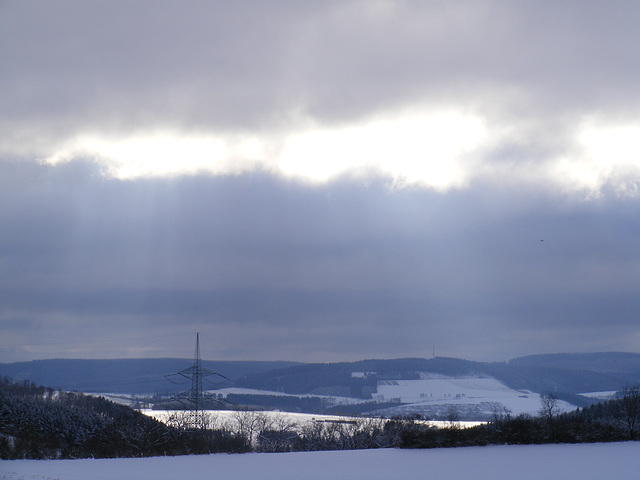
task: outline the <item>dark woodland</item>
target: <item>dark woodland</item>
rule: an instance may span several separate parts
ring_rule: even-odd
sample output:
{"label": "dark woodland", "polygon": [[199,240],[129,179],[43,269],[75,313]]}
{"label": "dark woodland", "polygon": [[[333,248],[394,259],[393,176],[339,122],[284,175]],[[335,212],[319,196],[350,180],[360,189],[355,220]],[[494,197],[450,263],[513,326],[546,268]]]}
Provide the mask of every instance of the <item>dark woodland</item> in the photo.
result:
{"label": "dark woodland", "polygon": [[238,426],[234,431],[218,424],[205,429],[188,429],[178,415],[167,425],[130,408],[99,397],[38,386],[28,381],[17,383],[6,377],[0,381],[0,459],[98,458],[135,457],[166,455],[204,454],[220,452],[239,453],[253,451],[274,452],[382,448],[424,448],[478,446],[496,444],[528,444],[606,442],[638,439],[638,421],[640,417],[640,389],[636,386],[624,388],[615,399],[593,405],[568,413],[558,414],[557,399],[550,395],[543,398],[538,416],[522,415],[514,416],[507,410],[494,412],[492,421],[472,428],[461,428],[455,409],[450,410],[446,427],[430,427],[421,417],[384,419],[363,417],[336,422],[321,421],[298,425],[282,416],[274,419],[264,412],[239,410],[234,413]]}

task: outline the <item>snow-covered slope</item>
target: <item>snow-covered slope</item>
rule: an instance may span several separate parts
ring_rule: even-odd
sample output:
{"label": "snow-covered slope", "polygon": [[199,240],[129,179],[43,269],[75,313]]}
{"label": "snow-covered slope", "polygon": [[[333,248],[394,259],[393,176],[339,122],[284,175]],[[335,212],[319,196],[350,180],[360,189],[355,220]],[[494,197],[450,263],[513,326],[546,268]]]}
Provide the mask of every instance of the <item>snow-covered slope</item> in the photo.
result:
{"label": "snow-covered slope", "polygon": [[[229,395],[264,396],[273,397],[270,407],[287,411],[286,404],[277,400],[282,397],[319,398],[324,406],[331,407],[376,402],[380,407],[367,405],[366,414],[390,417],[398,415],[407,416],[418,414],[429,420],[445,420],[453,414],[460,420],[474,421],[491,419],[497,414],[502,415],[509,413],[514,415],[523,414],[537,415],[542,405],[540,394],[525,390],[516,390],[508,387],[495,378],[481,375],[456,377],[437,374],[423,373],[420,379],[412,380],[378,380],[377,391],[370,400],[347,397],[305,394],[297,395],[278,392],[233,387],[208,392],[225,397]],[[107,398],[123,403],[135,404],[137,399],[134,395],[129,398],[123,395],[103,394]],[[563,401],[557,400],[557,412],[573,410],[575,406]],[[388,407],[389,403],[402,405]]]}
{"label": "snow-covered slope", "polygon": [[[444,417],[454,414],[463,418],[480,418],[508,412],[516,415],[522,413],[537,414],[541,407],[541,395],[528,391],[520,391],[509,388],[494,378],[481,376],[453,377],[440,375],[424,374],[420,380],[403,380],[379,382],[375,399],[380,402],[398,401],[405,405],[377,411],[388,416],[396,415],[420,414],[428,418]],[[558,411],[567,411],[576,408],[567,402],[557,401]]]}
{"label": "snow-covered slope", "polygon": [[[497,379],[486,376],[461,376],[455,377],[436,374],[423,373],[418,380],[393,380],[379,381],[372,400],[380,404],[380,409],[372,410],[373,414],[386,416],[419,414],[428,419],[446,419],[453,411],[459,419],[474,420],[488,419],[497,414],[504,414],[508,412],[514,415],[525,414],[537,415],[541,407],[541,398],[539,394],[526,390],[515,390],[506,386]],[[342,397],[319,396],[329,405],[342,405],[365,402],[365,400]],[[224,395],[233,393],[294,396],[275,392],[262,391],[247,389],[224,389],[216,392]],[[576,407],[564,401],[557,401],[557,412],[572,410]],[[385,403],[402,403],[403,405],[388,408],[384,408]],[[300,395],[307,398],[310,395]]]}
{"label": "snow-covered slope", "polygon": [[617,480],[638,478],[640,467],[640,442],[604,444],[469,447],[465,448],[418,450],[368,450],[265,454],[218,455],[100,460],[17,460],[0,462],[0,478],[8,480],[76,479],[93,480],[162,480],[218,478],[229,480],[241,479],[284,480],[366,479],[375,480],[426,478],[457,480],[511,480],[515,478],[523,480],[544,479]]}

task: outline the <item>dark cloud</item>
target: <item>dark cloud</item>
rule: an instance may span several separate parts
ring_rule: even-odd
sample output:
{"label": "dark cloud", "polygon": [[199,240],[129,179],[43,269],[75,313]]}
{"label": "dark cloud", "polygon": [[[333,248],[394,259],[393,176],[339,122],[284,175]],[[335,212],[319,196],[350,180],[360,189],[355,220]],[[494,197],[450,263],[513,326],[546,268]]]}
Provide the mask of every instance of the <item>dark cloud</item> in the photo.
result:
{"label": "dark cloud", "polygon": [[[0,2],[0,332],[0,361],[48,357],[188,356],[196,329],[215,345],[220,358],[330,360],[436,354],[499,360],[520,354],[563,351],[636,350],[639,282],[637,164],[627,158],[638,145],[607,143],[611,156],[581,144],[581,133],[637,124],[640,77],[640,5],[636,2],[421,2],[417,1],[227,2],[46,2]],[[401,188],[379,166],[362,164],[366,174],[340,177],[321,184],[283,179],[275,166],[282,145],[301,132],[361,125],[369,119],[399,120],[404,111],[411,115],[451,112],[479,117],[488,137],[457,160],[462,171],[457,189],[438,192],[412,185]],[[245,135],[265,142],[264,157],[243,174],[212,176],[190,169],[191,177],[112,179],[114,162],[138,162],[165,133],[170,146],[189,146],[189,139],[222,139],[232,151],[229,162],[246,160],[231,149]],[[124,153],[106,148],[143,138]],[[36,160],[68,155],[54,167]],[[431,131],[414,144],[419,147],[433,139]],[[325,151],[340,153],[340,142]],[[178,153],[175,163],[190,163]]]}
{"label": "dark cloud", "polygon": [[[199,330],[235,348],[221,345],[221,352],[239,358],[282,358],[302,360],[331,360],[429,354],[434,345],[439,353],[477,358],[502,359],[524,353],[596,348],[627,349],[637,325],[639,275],[637,199],[608,198],[589,202],[481,187],[444,195],[419,189],[393,190],[382,180],[365,185],[347,180],[311,188],[262,174],[233,177],[192,177],[131,181],[106,180],[95,166],[80,162],[54,167],[4,161],[2,168],[0,259],[0,323],[13,349],[4,348],[4,362],[38,356],[185,355],[172,345],[172,336]],[[153,342],[154,349],[146,352],[144,335],[168,335]],[[95,340],[129,336],[139,340],[99,343]]]}
{"label": "dark cloud", "polygon": [[9,121],[18,135],[27,135],[36,126],[40,138],[60,132],[71,135],[78,126],[125,131],[161,124],[184,128],[217,129],[278,128],[301,112],[320,119],[339,121],[416,103],[449,104],[482,109],[486,115],[509,113],[510,119],[537,118],[544,124],[554,118],[569,122],[577,114],[602,113],[635,114],[638,99],[640,40],[636,24],[640,8],[635,2],[585,2],[578,9],[573,2],[356,2],[271,2],[263,5],[252,2],[154,2],[127,2],[126,6],[105,2],[78,3],[61,1],[45,4],[3,3],[0,19],[0,58],[4,66],[0,79],[0,104],[6,126]]}

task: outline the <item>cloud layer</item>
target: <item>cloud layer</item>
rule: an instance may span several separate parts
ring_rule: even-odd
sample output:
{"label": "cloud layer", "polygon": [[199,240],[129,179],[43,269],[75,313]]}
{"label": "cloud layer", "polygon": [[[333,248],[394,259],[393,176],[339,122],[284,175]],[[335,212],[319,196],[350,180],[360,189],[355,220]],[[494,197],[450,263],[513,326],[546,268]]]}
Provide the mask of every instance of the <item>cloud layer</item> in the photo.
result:
{"label": "cloud layer", "polygon": [[[578,7],[569,2],[353,2],[255,3],[251,2],[158,2],[152,8],[142,1],[116,7],[109,2],[82,5],[72,2],[3,5],[0,56],[5,67],[0,75],[2,122],[0,149],[6,156],[35,157],[53,162],[90,156],[105,165],[110,174],[122,177],[195,173],[231,174],[259,169],[324,180],[346,172],[380,170],[402,183],[416,183],[435,188],[458,187],[487,174],[511,177],[514,170],[526,170],[538,180],[559,184],[563,188],[598,190],[609,182],[624,190],[634,189],[639,170],[638,73],[640,39],[635,24],[640,8],[632,2],[618,2],[613,6],[591,1]],[[632,150],[633,154],[610,160],[601,152]],[[587,139],[593,135],[600,136],[597,145]],[[629,129],[622,147],[619,139]]]}
{"label": "cloud layer", "polygon": [[[267,175],[245,175],[238,177],[186,177],[129,182],[105,179],[96,167],[81,163],[45,167],[12,163],[3,166],[2,321],[6,328],[3,348],[7,359],[33,355],[64,356],[66,342],[163,335],[151,353],[158,356],[191,352],[184,342],[172,348],[175,337],[200,330],[223,342],[219,356],[313,360],[349,359],[376,356],[428,356],[434,346],[442,354],[493,359],[540,351],[632,349],[639,333],[637,324],[639,272],[637,200],[628,198],[577,202],[509,190],[496,193],[492,186],[445,195],[422,189],[393,190],[383,179],[365,186],[348,180],[311,188]],[[121,341],[119,346],[78,345],[79,356],[139,355],[139,341]]]}
{"label": "cloud layer", "polygon": [[637,219],[640,172],[640,5],[633,2],[440,2],[382,1],[318,2],[91,2],[3,3],[0,7],[0,297],[1,361],[60,356],[164,356],[189,354],[196,329],[216,340],[216,357],[331,361],[366,357],[427,356],[432,352],[481,359],[504,359],[518,354],[561,351],[636,350],[640,257],[636,247],[640,226]]}

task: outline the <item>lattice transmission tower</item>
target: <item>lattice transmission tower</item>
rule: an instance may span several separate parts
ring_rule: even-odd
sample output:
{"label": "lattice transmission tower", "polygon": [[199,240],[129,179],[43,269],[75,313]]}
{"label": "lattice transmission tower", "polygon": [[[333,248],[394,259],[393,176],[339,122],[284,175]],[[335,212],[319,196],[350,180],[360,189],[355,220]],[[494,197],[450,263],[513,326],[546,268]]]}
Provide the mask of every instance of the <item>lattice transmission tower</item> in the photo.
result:
{"label": "lattice transmission tower", "polygon": [[191,382],[191,388],[177,395],[175,399],[185,404],[187,407],[188,414],[185,420],[185,426],[190,429],[205,429],[207,425],[205,413],[205,409],[207,404],[212,401],[216,403],[223,404],[224,403],[212,396],[206,395],[203,386],[203,379],[212,376],[217,376],[227,380],[230,380],[223,375],[212,371],[202,366],[200,354],[199,333],[197,333],[193,365],[169,376],[182,376]]}

